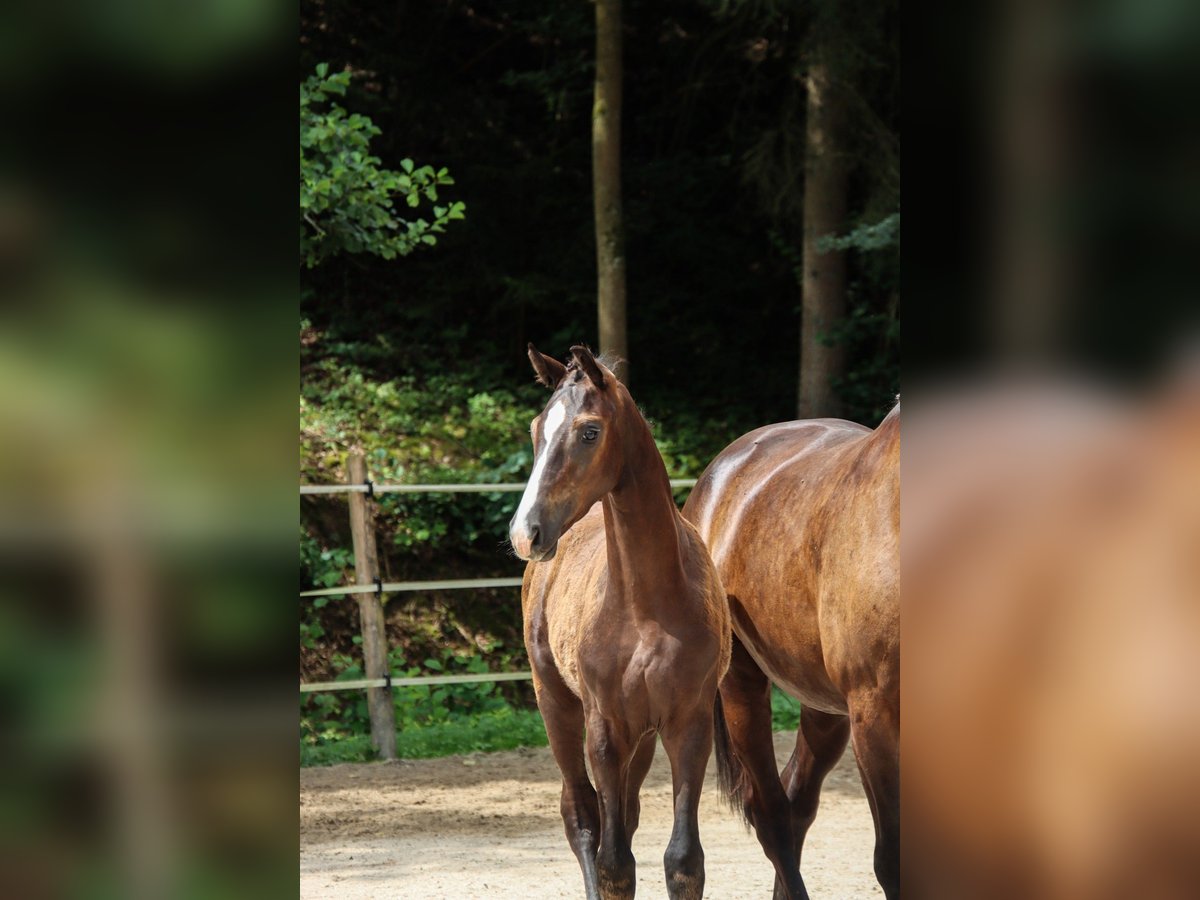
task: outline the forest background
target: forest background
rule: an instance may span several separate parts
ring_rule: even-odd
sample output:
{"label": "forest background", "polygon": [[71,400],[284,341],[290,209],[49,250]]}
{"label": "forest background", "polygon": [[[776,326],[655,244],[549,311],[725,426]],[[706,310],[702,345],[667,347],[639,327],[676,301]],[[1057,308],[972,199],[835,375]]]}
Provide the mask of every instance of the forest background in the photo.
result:
{"label": "forest background", "polygon": [[[597,347],[597,270],[592,198],[592,132],[596,5],[582,2],[306,2],[301,3],[301,305],[300,482],[309,485],[344,481],[346,454],[361,446],[375,482],[503,482],[524,480],[532,464],[528,424],[546,401],[524,357],[527,341],[558,357],[579,341]],[[624,3],[622,157],[630,388],[650,422],[671,477],[694,477],[730,441],[753,427],[797,416],[807,194],[831,197],[838,228],[808,238],[846,267],[837,322],[806,340],[834,349],[825,414],[876,425],[899,390],[899,46],[895,0],[808,2],[696,2]],[[383,581],[516,575],[521,570],[504,545],[517,494],[382,495],[375,520]],[[394,673],[524,669],[517,589],[391,595],[384,605]],[[402,756],[542,742],[527,683],[395,690]],[[301,681],[361,677],[357,608],[351,597],[300,600]],[[345,497],[305,497],[301,505],[301,585],[326,587],[354,581]],[[301,759],[312,762],[371,756],[361,692],[306,695],[301,708]],[[814,188],[810,77],[818,64],[827,75],[834,176]],[[782,722],[796,710],[778,697]]]}

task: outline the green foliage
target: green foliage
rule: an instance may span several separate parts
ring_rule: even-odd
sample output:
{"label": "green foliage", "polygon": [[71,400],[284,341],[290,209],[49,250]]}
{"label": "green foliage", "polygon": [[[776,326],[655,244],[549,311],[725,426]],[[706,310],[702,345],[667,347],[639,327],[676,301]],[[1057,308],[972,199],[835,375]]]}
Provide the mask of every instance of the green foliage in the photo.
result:
{"label": "green foliage", "polygon": [[[305,588],[311,587],[333,587],[350,582],[353,563],[353,552],[344,548],[322,549],[313,537],[301,527],[300,532],[300,556]],[[326,635],[326,629],[317,613],[329,603],[330,596],[321,596],[301,599],[300,632],[300,647],[311,650],[317,649],[319,641]]]}
{"label": "green foliage", "polygon": [[397,754],[403,758],[432,757],[471,752],[505,750],[520,747],[546,746],[547,742],[544,724],[537,710],[523,710],[505,706],[469,720],[454,720],[410,729],[397,734]]}
{"label": "green foliage", "polygon": [[[427,725],[502,709],[506,704],[491,681],[462,684],[394,687],[392,691],[398,726]],[[365,694],[339,693],[308,694],[306,706],[311,715],[302,719],[302,729],[310,736],[335,736],[370,728]],[[484,674],[489,669],[482,659],[465,651],[447,648],[436,657],[428,657],[419,665],[410,665],[401,648],[392,648],[389,654],[389,669],[394,677],[415,677],[442,674]],[[346,654],[334,654],[332,662],[338,673],[336,681],[363,679],[365,675],[359,661]],[[350,702],[345,702],[345,697],[357,697]],[[498,649],[498,645],[492,645],[488,651]]]}
{"label": "green foliage", "polygon": [[383,133],[367,116],[350,113],[331,99],[331,95],[345,96],[352,75],[347,71],[328,75],[328,65],[322,62],[300,87],[300,246],[302,259],[309,268],[338,253],[372,253],[387,259],[405,255],[422,245],[433,245],[450,221],[464,219],[465,205],[461,202],[432,206],[432,218],[402,218],[396,213],[393,196],[401,196],[409,209],[417,209],[425,201],[438,204],[438,188],[455,183],[446,169],[415,165],[411,158],[401,159],[400,172],[381,167],[381,160],[370,152],[370,139]]}
{"label": "green foliage", "polygon": [[798,727],[801,713],[801,706],[800,702],[773,685],[772,687],[771,697],[772,725],[772,731],[794,731]]}
{"label": "green foliage", "polygon": [[900,212],[895,212],[876,222],[860,224],[844,236],[825,236],[817,241],[817,248],[822,251],[854,249],[864,251],[878,250],[889,247],[899,247],[900,239]]}
{"label": "green foliage", "polygon": [[[350,446],[363,447],[373,479],[380,482],[411,482],[426,483],[523,481],[533,462],[527,426],[539,411],[531,389],[523,397],[507,389],[477,390],[482,380],[466,375],[403,376],[385,380],[374,379],[359,365],[326,358],[303,384],[300,409],[302,478],[316,482],[329,480],[329,473],[340,469]],[[378,499],[379,538],[405,553],[469,547],[484,539],[491,556],[506,537],[506,524],[520,498],[514,493],[472,495],[388,494]],[[320,566],[308,568],[314,578],[325,577]]]}
{"label": "green foliage", "polygon": [[[394,688],[397,722],[428,725],[446,722],[456,718],[471,717],[504,709],[506,704],[496,691],[496,684],[488,682],[463,684]],[[421,666],[404,666],[403,656],[393,651],[392,671],[409,677],[424,674],[485,674],[489,668],[481,657],[447,647],[436,657],[427,657]],[[498,649],[498,644],[491,644],[486,652]]]}
{"label": "green foliage", "polygon": [[309,741],[302,739],[300,745],[300,766],[328,765],[349,762],[366,762],[374,760],[376,756],[368,733],[343,736],[331,736],[325,739]]}
{"label": "green foliage", "polygon": [[[300,535],[301,563],[310,573],[310,579],[313,587],[331,588],[346,583],[348,572],[353,565],[353,552],[345,548],[321,549],[312,538],[301,529]],[[323,607],[329,601],[329,597],[316,597],[311,599],[312,605],[317,608]]]}

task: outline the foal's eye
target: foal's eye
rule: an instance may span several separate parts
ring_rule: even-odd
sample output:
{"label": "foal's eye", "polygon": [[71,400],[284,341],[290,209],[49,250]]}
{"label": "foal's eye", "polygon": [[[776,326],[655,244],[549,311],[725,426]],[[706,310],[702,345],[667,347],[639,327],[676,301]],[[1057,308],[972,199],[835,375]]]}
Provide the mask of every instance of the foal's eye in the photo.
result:
{"label": "foal's eye", "polygon": [[599,434],[599,430],[595,428],[586,428],[582,434],[582,440],[585,442],[594,442],[597,438]]}

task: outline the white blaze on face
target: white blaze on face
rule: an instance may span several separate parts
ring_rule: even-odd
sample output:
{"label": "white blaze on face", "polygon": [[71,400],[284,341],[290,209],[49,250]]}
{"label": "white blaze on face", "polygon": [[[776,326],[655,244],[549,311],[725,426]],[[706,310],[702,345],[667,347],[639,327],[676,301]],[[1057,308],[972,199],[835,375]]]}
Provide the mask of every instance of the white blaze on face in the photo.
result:
{"label": "white blaze on face", "polygon": [[541,452],[538,457],[514,518],[510,538],[519,555],[527,557],[531,542],[528,517],[540,494],[540,481],[544,472],[555,435],[559,430],[566,418],[566,400],[559,400],[546,414],[543,425],[543,434]]}

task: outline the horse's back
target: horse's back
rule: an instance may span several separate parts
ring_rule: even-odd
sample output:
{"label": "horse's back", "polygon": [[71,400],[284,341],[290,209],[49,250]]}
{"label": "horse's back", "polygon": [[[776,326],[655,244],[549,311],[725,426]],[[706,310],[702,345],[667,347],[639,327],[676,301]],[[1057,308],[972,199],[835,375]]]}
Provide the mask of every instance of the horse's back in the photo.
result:
{"label": "horse's back", "polygon": [[898,655],[898,413],[874,431],[855,423],[834,419],[805,420],[765,426],[740,438],[714,459],[702,475],[684,510],[707,542],[729,597],[735,632],[765,672],[814,708],[844,713],[848,674],[874,664],[879,656]]}
{"label": "horse's back", "polygon": [[848,421],[833,419],[817,419],[772,424],[752,431],[738,439],[716,456],[699,478],[684,508],[684,515],[695,524],[717,560],[714,539],[721,539],[732,531],[730,517],[736,517],[753,507],[764,495],[769,502],[773,493],[782,490],[790,493],[795,482],[794,470],[828,464],[829,456],[820,452],[841,445],[868,432],[864,427]]}

